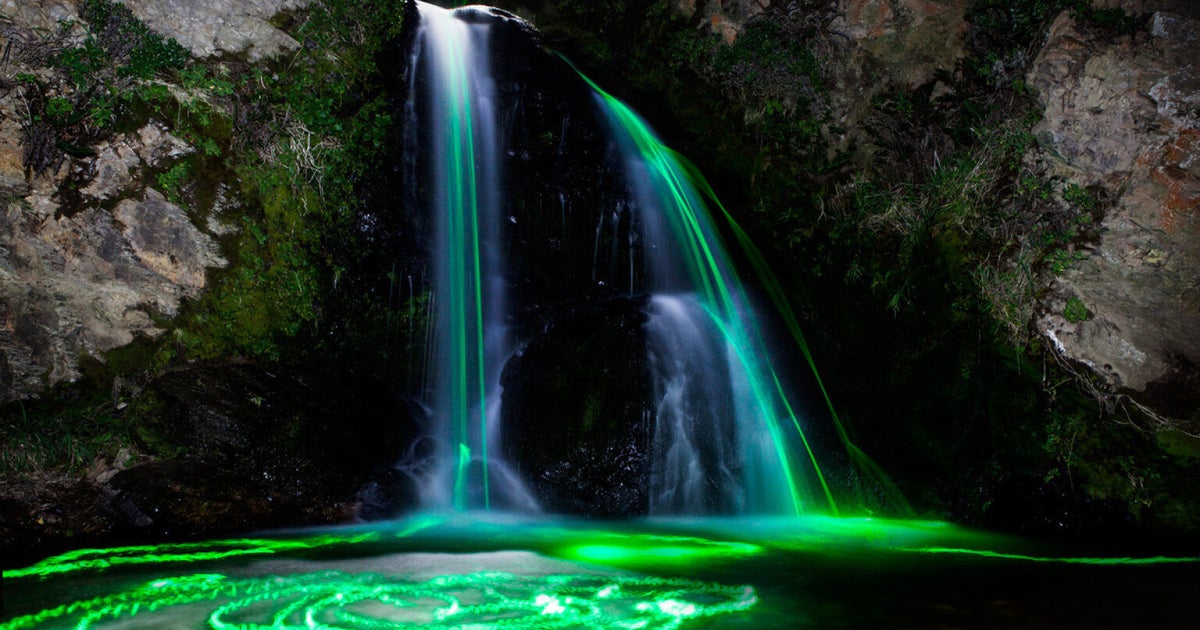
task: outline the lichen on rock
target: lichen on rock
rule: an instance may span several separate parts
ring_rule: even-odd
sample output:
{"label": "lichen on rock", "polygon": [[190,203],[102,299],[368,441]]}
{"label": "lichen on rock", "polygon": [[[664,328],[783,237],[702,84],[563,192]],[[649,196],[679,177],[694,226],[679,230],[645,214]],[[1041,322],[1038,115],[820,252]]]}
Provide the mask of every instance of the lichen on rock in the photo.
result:
{"label": "lichen on rock", "polygon": [[[1161,405],[1149,392],[1172,380],[1185,388],[1200,361],[1200,230],[1200,69],[1193,61],[1200,21],[1160,11],[1152,16],[1147,30],[1114,38],[1095,32],[1064,11],[1051,26],[1048,42],[1031,67],[1027,81],[1036,89],[1045,108],[1043,120],[1035,129],[1049,175],[1110,191],[1115,197],[1101,224],[1100,239],[1079,263],[1053,279],[1036,326],[1065,356],[1088,366],[1117,391],[1127,393],[1165,420],[1199,421],[1185,410]],[[1062,316],[1061,304],[1070,296],[1082,301],[1092,316],[1073,323]]]}

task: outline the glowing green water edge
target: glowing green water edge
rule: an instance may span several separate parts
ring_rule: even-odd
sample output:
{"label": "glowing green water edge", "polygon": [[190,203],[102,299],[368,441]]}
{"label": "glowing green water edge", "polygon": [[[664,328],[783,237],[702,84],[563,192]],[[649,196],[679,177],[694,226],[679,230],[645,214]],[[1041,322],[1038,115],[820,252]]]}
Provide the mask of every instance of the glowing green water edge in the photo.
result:
{"label": "glowing green water edge", "polygon": [[343,628],[357,629],[396,628],[581,628],[674,629],[687,620],[747,610],[759,601],[751,586],[729,587],[690,580],[643,577],[580,575],[530,576],[491,572],[439,576],[420,581],[371,573],[326,571],[264,578],[237,578],[209,572],[155,580],[127,591],[74,602],[0,624],[3,630],[30,628],[53,621],[72,621],[79,630],[96,624],[204,602],[222,602],[206,617],[208,627],[220,630]]}
{"label": "glowing green water edge", "polygon": [[[454,430],[453,441],[459,445],[453,495],[454,507],[460,511],[467,509],[469,490],[466,475],[470,462],[469,427],[473,395],[478,397],[483,494],[486,510],[490,505],[488,483],[485,374],[479,211],[467,54],[458,37],[440,37],[435,39],[443,58],[449,59],[450,76],[443,78],[451,90],[445,103],[449,124],[443,125],[445,149],[442,168],[445,175],[445,207],[440,209],[446,231],[447,244],[444,263],[450,281],[446,287],[449,315],[447,323],[455,372],[449,383],[451,389],[449,416]],[[471,387],[471,371],[475,373],[476,388]]]}
{"label": "glowing green water edge", "polygon": [[[141,565],[144,571],[160,568],[172,572],[114,592],[59,605],[0,623],[0,630],[71,624],[76,628],[141,616],[153,621],[152,612],[207,603],[209,610],[190,608],[184,611],[216,629],[237,629],[463,627],[540,628],[677,628],[693,619],[747,611],[759,602],[753,586],[715,584],[694,580],[637,575],[570,574],[526,575],[489,571],[418,578],[369,572],[321,571],[250,577],[225,575],[212,570],[214,562],[249,557],[305,557],[306,553],[335,551],[346,557],[356,550],[387,553],[463,540],[535,551],[553,557],[624,568],[709,566],[781,550],[842,556],[851,552],[954,555],[982,562],[1019,562],[1125,566],[1200,563],[1196,557],[1041,557],[984,548],[980,543],[1001,543],[999,538],[938,522],[812,516],[759,522],[704,520],[677,523],[641,523],[645,527],[689,527],[732,534],[739,539],[726,540],[695,534],[607,531],[584,524],[493,523],[426,516],[395,523],[393,528],[317,535],[292,539],[249,539],[76,551],[44,560],[30,567],[2,573],[9,587],[34,588],[45,580]],[[177,565],[195,565],[199,571],[179,573]]]}

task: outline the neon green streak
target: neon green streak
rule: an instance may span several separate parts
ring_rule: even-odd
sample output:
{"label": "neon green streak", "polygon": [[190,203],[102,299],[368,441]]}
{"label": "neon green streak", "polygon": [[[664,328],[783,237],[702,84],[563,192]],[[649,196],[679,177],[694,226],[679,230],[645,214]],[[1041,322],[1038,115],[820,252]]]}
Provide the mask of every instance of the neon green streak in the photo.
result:
{"label": "neon green streak", "polygon": [[210,542],[133,546],[101,550],[93,549],[82,549],[51,557],[26,568],[3,571],[4,579],[35,578],[41,579],[83,571],[103,571],[113,567],[175,563],[188,563],[226,559],[245,556],[261,556],[341,545],[351,545],[380,540],[378,531],[348,537],[330,535],[290,540],[284,539],[240,539]]}
{"label": "neon green streak", "polygon": [[851,459],[863,474],[887,490],[891,506],[901,511],[903,515],[912,515],[916,512],[901,491],[884,471],[851,440],[824,384],[810,349],[780,282],[758,248],[720,201],[700,171],[683,155],[675,153],[676,161],[686,169],[689,180],[709,198],[721,212],[750,261],[752,266],[784,321],[790,333],[804,356],[829,411],[839,438]]}
{"label": "neon green streak", "polygon": [[452,628],[497,626],[516,630],[595,627],[675,630],[688,620],[744,612],[758,603],[756,591],[750,586],[727,586],[682,579],[593,575],[530,576],[496,572],[442,575],[420,581],[374,573],[349,574],[337,570],[293,575],[241,578],[217,574],[199,574],[159,579],[128,590],[55,607],[0,624],[0,630],[16,630],[56,622],[72,622],[81,630],[100,622],[144,616],[151,622],[159,610],[210,601],[222,601],[207,617],[208,626],[216,630],[284,630],[320,628],[376,629],[413,627]]}
{"label": "neon green streak", "polygon": [[[787,454],[786,443],[776,413],[784,412],[800,437],[829,509],[836,514],[838,508],[815,455],[774,371],[763,358],[766,347],[754,325],[741,311],[741,306],[749,302],[734,270],[725,257],[720,235],[712,230],[708,210],[698,194],[687,162],[662,144],[641,118],[626,105],[603,90],[587,77],[579,74],[602,99],[612,117],[638,150],[651,173],[657,177],[669,226],[689,263],[687,268],[701,300],[735,352],[744,368],[754,397],[754,403],[774,444],[793,513],[800,514],[804,508],[795,476]],[[784,409],[776,409],[776,398]]]}
{"label": "neon green streak", "polygon": [[[77,551],[54,557],[22,570],[4,572],[5,586],[31,593],[46,589],[43,580],[91,570],[102,575],[88,580],[87,598],[60,604],[43,604],[46,609],[0,622],[0,630],[15,630],[42,626],[88,628],[101,623],[138,618],[139,627],[177,626],[189,618],[217,629],[289,630],[302,628],[503,627],[518,630],[548,628],[677,628],[689,620],[747,611],[759,602],[753,587],[720,585],[685,579],[587,574],[521,575],[489,571],[414,579],[410,576],[311,570],[289,575],[228,575],[215,570],[211,562],[252,556],[324,558],[330,554],[308,555],[311,550],[353,550],[355,545],[369,545],[373,553],[394,553],[396,538],[427,532],[425,541],[413,540],[413,548],[428,551],[431,541],[448,540],[459,553],[465,540],[492,551],[500,540],[505,548],[539,550],[549,555],[636,570],[729,564],[733,568],[752,558],[782,553],[822,554],[846,561],[855,553],[866,554],[872,564],[893,554],[962,556],[976,562],[992,561],[1066,564],[1105,567],[1200,564],[1200,557],[1047,557],[1000,550],[1014,541],[940,522],[810,516],[783,519],[668,521],[663,524],[671,529],[698,527],[697,535],[580,528],[578,523],[452,521],[424,515],[399,524],[396,530],[321,535],[289,540],[237,540]],[[162,575],[128,587],[120,578],[131,565],[144,565],[140,571],[194,562],[210,563],[199,572]],[[718,530],[728,539],[712,538]]]}
{"label": "neon green streak", "polygon": [[[478,197],[468,61],[464,43],[459,37],[441,37],[437,41],[452,76],[444,78],[450,92],[446,102],[448,122],[443,128],[446,151],[442,167],[445,174],[445,192],[446,207],[441,209],[447,231],[444,263],[448,270],[449,332],[455,364],[450,384],[451,392],[449,413],[454,431],[452,442],[468,443],[472,396],[477,397],[481,446],[483,494],[486,508],[490,507],[488,484],[485,372],[482,275]],[[459,511],[467,508],[468,485],[465,479],[456,479],[454,485],[454,505]],[[457,471],[460,476],[468,472],[460,463]],[[476,384],[472,393],[472,372]]]}
{"label": "neon green streak", "polygon": [[1047,557],[1008,553],[979,549],[940,547],[922,547],[911,549],[896,549],[902,551],[926,554],[938,554],[961,555],[1042,563],[1078,564],[1102,566],[1129,566],[1200,563],[1200,557],[1170,557],[1166,556],[1144,557]]}
{"label": "neon green streak", "polygon": [[469,447],[464,443],[459,443],[454,492],[456,497],[461,497],[461,503],[456,502],[456,508],[461,511],[465,508],[466,504],[468,477],[468,472],[471,456]]}

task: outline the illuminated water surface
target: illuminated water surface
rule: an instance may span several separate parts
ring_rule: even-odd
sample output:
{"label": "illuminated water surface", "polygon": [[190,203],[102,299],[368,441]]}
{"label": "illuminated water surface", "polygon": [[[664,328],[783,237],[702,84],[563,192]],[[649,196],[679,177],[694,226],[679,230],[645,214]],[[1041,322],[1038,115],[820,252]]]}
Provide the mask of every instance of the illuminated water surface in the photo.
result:
{"label": "illuminated water surface", "polygon": [[766,519],[647,520],[619,523],[555,520],[529,521],[486,515],[423,516],[378,526],[299,532],[211,542],[75,551],[4,573],[4,613],[0,628],[346,628],[463,627],[542,628],[927,627],[936,625],[983,627],[1122,622],[1170,624],[1188,612],[1200,587],[1200,558],[1184,556],[1121,556],[1052,553],[1031,543],[934,522],[821,517]]}

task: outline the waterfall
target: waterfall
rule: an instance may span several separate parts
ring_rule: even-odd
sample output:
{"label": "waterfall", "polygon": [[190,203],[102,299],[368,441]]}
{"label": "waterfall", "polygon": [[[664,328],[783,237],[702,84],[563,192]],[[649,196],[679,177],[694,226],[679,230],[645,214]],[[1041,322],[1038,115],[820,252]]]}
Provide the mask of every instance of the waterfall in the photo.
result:
{"label": "waterfall", "polygon": [[654,383],[655,409],[653,460],[649,501],[651,514],[740,513],[746,502],[737,477],[743,463],[735,447],[737,438],[734,428],[735,396],[724,338],[693,294],[673,295],[659,294],[649,300],[647,325],[647,347]]}
{"label": "waterfall", "polygon": [[[769,342],[706,204],[712,193],[685,160],[664,146],[647,124],[627,106],[543,51],[531,28],[512,15],[482,6],[449,10],[416,1],[418,19],[409,67],[409,98],[405,108],[405,176],[413,210],[432,217],[432,340],[425,400],[434,424],[418,459],[399,467],[418,478],[425,507],[458,509],[538,509],[519,477],[540,474],[538,493],[588,467],[565,456],[538,471],[510,470],[500,455],[502,377],[507,360],[522,356],[524,345],[597,291],[645,307],[640,319],[644,345],[645,395],[654,409],[615,405],[604,419],[595,417],[601,398],[588,398],[581,419],[556,411],[550,421],[569,427],[561,436],[584,435],[569,429],[573,421],[604,439],[613,439],[604,423],[625,413],[644,419],[624,426],[654,439],[648,447],[627,443],[621,475],[644,466],[646,504],[652,514],[800,513],[809,510],[838,511],[801,419],[774,365]],[[521,55],[507,50],[505,66],[492,67],[498,39],[531,36]],[[547,240],[563,244],[562,269],[545,270]],[[507,434],[523,448],[545,437],[517,425]],[[585,139],[584,168],[561,166],[580,138]],[[539,71],[559,73],[554,88],[527,88]],[[546,90],[571,97],[569,112],[554,111]],[[549,156],[550,173],[533,169],[539,151]],[[522,461],[518,448],[507,451],[516,463]]]}
{"label": "waterfall", "polygon": [[[799,419],[775,370],[756,315],[701,194],[680,157],[663,145],[645,121],[626,105],[583,77],[593,88],[595,101],[617,146],[630,191],[647,243],[644,247],[651,300],[647,333],[656,390],[656,458],[651,477],[651,509],[661,513],[704,513],[731,507],[738,512],[797,514],[814,508],[838,510]],[[804,450],[807,467],[792,461],[791,450]],[[736,430],[722,435],[721,428],[731,423]],[[726,404],[718,394],[727,391],[732,399]]]}
{"label": "waterfall", "polygon": [[[408,166],[408,189],[420,189],[418,170],[427,173],[435,219],[433,257],[434,341],[430,383],[424,398],[442,429],[435,469],[420,479],[423,504],[429,507],[452,507],[456,510],[490,508],[494,493],[506,496],[508,504],[534,506],[516,479],[490,451],[499,434],[500,371],[514,348],[509,337],[504,257],[500,247],[503,216],[502,132],[496,121],[497,95],[488,49],[493,19],[475,19],[493,16],[483,8],[444,9],[418,1],[419,22],[410,63],[410,100],[406,107],[406,154],[428,156],[428,164]],[[422,138],[417,129],[427,130],[428,138]]]}

